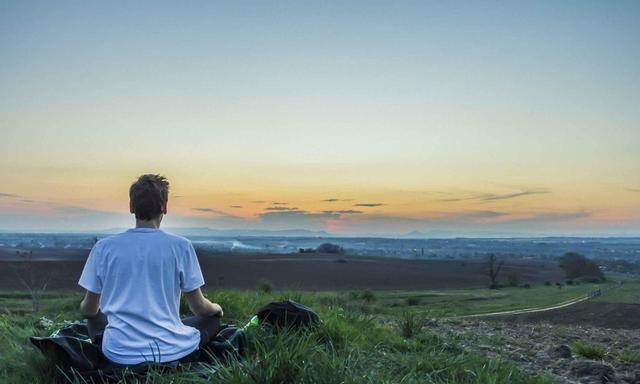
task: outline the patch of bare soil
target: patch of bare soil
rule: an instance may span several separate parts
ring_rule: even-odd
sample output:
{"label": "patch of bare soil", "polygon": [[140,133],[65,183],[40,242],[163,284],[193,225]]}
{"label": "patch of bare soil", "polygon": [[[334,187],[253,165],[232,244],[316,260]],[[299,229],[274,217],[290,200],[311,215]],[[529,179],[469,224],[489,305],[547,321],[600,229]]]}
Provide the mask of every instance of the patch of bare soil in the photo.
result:
{"label": "patch of bare soil", "polygon": [[[467,349],[494,358],[505,360],[532,374],[549,376],[555,383],[568,384],[582,383],[593,384],[609,383],[632,384],[640,384],[640,361],[636,360],[640,344],[640,331],[627,329],[611,329],[586,325],[563,325],[543,323],[510,322],[490,320],[450,320],[429,323],[435,332],[455,338]],[[575,345],[578,340],[600,347],[604,350],[604,359],[590,359],[579,355]]]}
{"label": "patch of bare soil", "polygon": [[615,303],[586,301],[574,305],[556,310],[545,312],[531,313],[509,316],[496,316],[495,320],[511,322],[537,323],[544,322],[557,324],[576,325],[590,325],[603,328],[640,329],[640,304]]}

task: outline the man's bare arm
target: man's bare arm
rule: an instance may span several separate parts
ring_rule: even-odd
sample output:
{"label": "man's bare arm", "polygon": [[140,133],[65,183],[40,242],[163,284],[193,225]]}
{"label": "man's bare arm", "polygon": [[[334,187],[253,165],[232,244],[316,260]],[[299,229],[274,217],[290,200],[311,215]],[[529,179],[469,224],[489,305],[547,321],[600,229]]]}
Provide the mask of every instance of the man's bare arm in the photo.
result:
{"label": "man's bare arm", "polygon": [[101,295],[88,291],[87,290],[85,296],[80,304],[80,311],[83,316],[88,317],[96,316],[99,310],[100,296]]}
{"label": "man's bare arm", "polygon": [[184,296],[191,310],[195,315],[202,316],[210,316],[223,317],[223,311],[220,305],[213,303],[204,296],[200,288],[198,288],[193,291],[184,293]]}

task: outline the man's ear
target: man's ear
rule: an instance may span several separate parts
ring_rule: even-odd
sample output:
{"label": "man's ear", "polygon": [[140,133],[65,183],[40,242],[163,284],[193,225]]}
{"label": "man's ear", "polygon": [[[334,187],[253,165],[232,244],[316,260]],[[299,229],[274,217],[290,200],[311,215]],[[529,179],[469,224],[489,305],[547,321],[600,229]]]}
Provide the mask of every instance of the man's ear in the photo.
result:
{"label": "man's ear", "polygon": [[135,210],[133,205],[131,201],[130,201],[129,205],[130,213],[133,214],[135,213]]}
{"label": "man's ear", "polygon": [[163,215],[166,215],[167,213],[167,203],[164,203],[162,206],[161,211]]}

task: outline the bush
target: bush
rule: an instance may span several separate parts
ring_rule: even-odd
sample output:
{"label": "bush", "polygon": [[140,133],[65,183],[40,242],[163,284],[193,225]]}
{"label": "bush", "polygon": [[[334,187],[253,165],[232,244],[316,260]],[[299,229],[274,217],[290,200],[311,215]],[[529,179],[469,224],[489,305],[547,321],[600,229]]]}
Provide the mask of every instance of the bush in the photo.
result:
{"label": "bush", "polygon": [[547,286],[551,286],[551,282],[549,281],[545,281],[544,285]]}
{"label": "bush", "polygon": [[568,285],[572,285],[574,284],[573,280],[569,279],[567,280],[566,280],[565,284]]}
{"label": "bush", "polygon": [[523,288],[527,289],[531,288],[531,285],[527,283],[528,284],[524,284],[523,287]]}
{"label": "bush", "polygon": [[257,288],[260,292],[267,293],[271,293],[273,290],[273,284],[269,281],[264,279],[260,279],[257,284]]}
{"label": "bush", "polygon": [[572,346],[576,353],[586,358],[593,359],[600,359],[604,358],[605,352],[603,347],[599,345],[590,343],[583,341],[575,341]]}
{"label": "bush", "polygon": [[344,248],[338,245],[330,243],[324,243],[320,245],[319,245],[316,250],[318,253],[339,254],[344,254],[345,252]]}

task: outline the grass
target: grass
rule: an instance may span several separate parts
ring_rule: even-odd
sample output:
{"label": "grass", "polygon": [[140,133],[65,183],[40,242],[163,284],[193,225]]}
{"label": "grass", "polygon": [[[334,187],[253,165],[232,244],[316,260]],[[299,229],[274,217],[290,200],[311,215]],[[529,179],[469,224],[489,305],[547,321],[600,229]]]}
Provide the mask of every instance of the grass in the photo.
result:
{"label": "grass", "polygon": [[584,341],[578,340],[571,345],[575,353],[586,358],[591,359],[599,359],[597,360],[603,359],[605,355],[605,351],[602,346]]}
{"label": "grass", "polygon": [[626,363],[633,364],[640,364],[640,351],[636,350],[633,350],[627,349],[623,351],[622,351],[619,356],[620,360]]}
{"label": "grass", "polygon": [[416,335],[420,333],[424,324],[424,319],[412,312],[404,312],[400,320],[400,328],[402,336],[406,338],[411,338]]}
{"label": "grass", "polygon": [[[322,293],[291,291],[254,291],[216,290],[207,292],[207,296],[221,304],[225,309],[225,322],[243,325],[261,305],[274,300],[293,299],[310,306],[318,312],[324,323],[310,332],[287,332],[271,335],[252,332],[248,335],[250,343],[248,355],[244,359],[203,370],[173,374],[150,372],[146,378],[123,380],[128,383],[206,383],[210,382],[234,384],[253,383],[474,383],[547,383],[546,378],[530,377],[509,364],[465,351],[452,339],[436,334],[423,325],[427,317],[426,312],[409,310],[421,306],[425,297],[421,292],[420,305],[408,307],[403,297],[399,299],[404,307],[389,311],[383,308],[389,300],[398,300],[399,294],[392,292]],[[0,295],[0,382],[11,384],[32,384],[49,383],[55,371],[28,342],[28,337],[34,335],[47,335],[64,320],[78,320],[77,305],[81,297],[76,293],[68,293],[56,296],[52,294],[45,296],[43,309],[38,313],[28,312],[23,302],[26,298],[14,294]],[[51,319],[54,325],[39,321],[42,316]],[[67,382],[82,384],[79,378],[70,378]]]}
{"label": "grass", "polygon": [[594,299],[594,301],[603,302],[630,303],[640,304],[640,279],[630,277],[618,274],[608,274],[609,284],[603,287],[606,291],[603,295]]}
{"label": "grass", "polygon": [[549,306],[585,295],[592,291],[601,287],[602,285],[585,283],[580,285],[564,286],[560,289],[555,286],[546,286],[542,284],[534,285],[529,288],[517,287],[508,287],[497,290],[485,288],[440,290],[416,292],[399,291],[395,292],[376,292],[377,299],[372,308],[382,315],[394,315],[402,307],[410,307],[411,311],[434,317],[452,317],[457,316]]}

